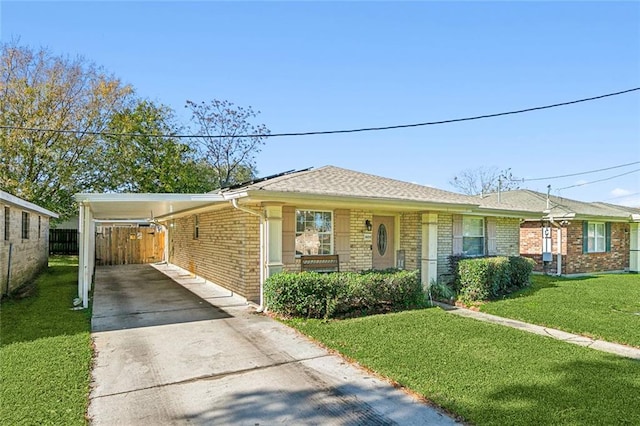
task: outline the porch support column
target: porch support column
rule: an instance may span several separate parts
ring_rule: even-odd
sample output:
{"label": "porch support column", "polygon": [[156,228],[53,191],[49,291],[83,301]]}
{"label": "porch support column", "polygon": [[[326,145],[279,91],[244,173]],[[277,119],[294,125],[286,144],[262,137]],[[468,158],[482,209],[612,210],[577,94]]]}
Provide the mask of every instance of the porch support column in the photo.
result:
{"label": "porch support column", "polygon": [[421,279],[423,287],[427,287],[432,280],[437,281],[437,277],[438,241],[438,224],[437,226],[438,217],[437,213],[424,213],[422,216],[422,232]]}
{"label": "porch support column", "polygon": [[92,213],[89,206],[81,202],[79,208],[79,257],[78,280],[78,296],[82,301],[83,308],[88,308],[89,300],[89,293],[91,286],[93,275],[93,271],[95,260],[95,225],[93,221]]}
{"label": "porch support column", "polygon": [[633,273],[640,273],[640,223],[635,222],[630,224],[630,260],[629,271]]}
{"label": "porch support column", "polygon": [[282,205],[266,205],[264,209],[265,217],[264,225],[265,245],[266,252],[265,254],[266,264],[265,279],[274,274],[283,271],[282,252]]}

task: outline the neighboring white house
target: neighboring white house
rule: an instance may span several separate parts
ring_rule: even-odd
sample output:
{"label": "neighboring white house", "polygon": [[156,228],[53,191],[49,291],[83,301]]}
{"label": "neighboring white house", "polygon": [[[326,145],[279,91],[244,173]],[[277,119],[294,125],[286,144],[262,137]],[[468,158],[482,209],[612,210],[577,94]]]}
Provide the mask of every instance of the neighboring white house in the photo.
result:
{"label": "neighboring white house", "polygon": [[44,208],[0,190],[0,223],[2,227],[0,250],[0,289],[3,295],[8,294],[27,283],[47,266],[49,247],[49,222],[51,218],[58,218],[57,214]]}

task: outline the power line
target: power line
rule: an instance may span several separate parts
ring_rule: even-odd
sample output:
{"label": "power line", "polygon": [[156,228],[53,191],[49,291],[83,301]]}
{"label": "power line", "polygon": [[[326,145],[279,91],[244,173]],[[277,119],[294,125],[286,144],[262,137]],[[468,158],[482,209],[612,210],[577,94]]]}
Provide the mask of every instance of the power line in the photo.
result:
{"label": "power line", "polygon": [[528,179],[524,178],[520,179],[509,179],[513,181],[525,182],[545,180],[549,180],[568,177],[576,176],[604,171],[619,168],[637,164],[640,164],[640,160],[635,162],[633,162],[615,166],[599,169],[576,173],[563,175],[554,176],[537,178],[532,178]]}
{"label": "power line", "polygon": [[269,138],[278,137],[305,136],[353,133],[375,131],[379,131],[435,125],[477,120],[517,114],[553,108],[602,99],[604,98],[616,96],[640,90],[640,86],[630,89],[582,99],[518,110],[453,119],[409,124],[375,127],[349,129],[320,131],[278,133],[272,134],[268,133],[260,134],[234,135],[193,135],[126,133],[117,133],[93,131],[68,130],[54,129],[21,127],[17,126],[0,126],[1,129],[18,130],[38,132],[47,132],[65,134],[76,134],[80,133],[85,135],[100,136],[111,136],[116,137],[120,136],[135,137],[139,136],[176,138],[180,139],[185,138],[226,138],[234,137],[238,138],[251,137]]}
{"label": "power line", "polygon": [[640,171],[640,169],[636,169],[628,172],[613,176],[589,182],[582,183],[569,186],[561,188],[557,188],[558,191],[575,187],[583,186],[591,184],[605,181],[630,174],[635,173]]}
{"label": "power line", "polygon": [[640,194],[640,192],[633,192],[635,193],[631,193],[614,197],[603,200],[604,201],[614,200],[617,199],[631,197]]}

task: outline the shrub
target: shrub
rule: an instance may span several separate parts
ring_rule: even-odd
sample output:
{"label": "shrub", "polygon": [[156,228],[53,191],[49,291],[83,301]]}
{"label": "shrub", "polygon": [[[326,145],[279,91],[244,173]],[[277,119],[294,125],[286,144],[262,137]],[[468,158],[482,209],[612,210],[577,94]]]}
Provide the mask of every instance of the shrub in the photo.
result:
{"label": "shrub", "polygon": [[457,268],[455,272],[457,288],[460,300],[465,303],[498,298],[514,290],[519,289],[528,285],[530,275],[533,269],[533,260],[514,256],[512,257],[497,257],[454,259]]}
{"label": "shrub", "polygon": [[452,288],[450,283],[445,282],[441,281],[437,281],[432,279],[427,288],[428,294],[430,300],[434,299],[442,301],[449,301],[455,298],[456,294],[455,290]]}
{"label": "shrub", "polygon": [[269,277],[265,284],[265,299],[269,309],[282,315],[303,317],[326,318],[355,311],[368,312],[380,312],[392,309],[403,309],[421,306],[425,299],[421,285],[418,271],[367,271],[363,273],[346,272],[327,274],[321,274],[313,272],[291,273],[281,273]]}
{"label": "shrub", "polygon": [[509,256],[510,270],[510,284],[515,289],[520,289],[529,286],[531,274],[535,265],[535,261],[529,258],[518,256]]}

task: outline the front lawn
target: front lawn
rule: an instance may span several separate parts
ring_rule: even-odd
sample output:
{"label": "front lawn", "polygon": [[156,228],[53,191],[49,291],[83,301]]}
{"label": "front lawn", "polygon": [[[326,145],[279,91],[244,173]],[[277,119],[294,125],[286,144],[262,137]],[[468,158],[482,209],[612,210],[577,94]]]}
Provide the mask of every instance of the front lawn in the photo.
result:
{"label": "front lawn", "polygon": [[436,308],[338,321],[304,320],[291,320],[287,323],[342,354],[412,390],[472,423],[481,425],[602,424],[640,424],[640,366],[638,362],[510,328],[452,315]]}
{"label": "front lawn", "polygon": [[90,317],[87,311],[73,311],[69,309],[77,292],[77,257],[56,257],[51,260],[49,269],[36,279],[36,292],[27,298],[18,300],[3,300],[0,310],[0,325],[1,329],[0,346],[0,424],[32,424],[86,425],[85,413],[88,401],[90,369],[91,362]]}
{"label": "front lawn", "polygon": [[481,311],[500,316],[520,320],[608,341],[640,347],[640,276],[631,274],[606,274],[594,276],[575,278],[565,278],[537,275],[532,276],[532,287],[513,294],[509,298],[484,304],[480,307]]}

